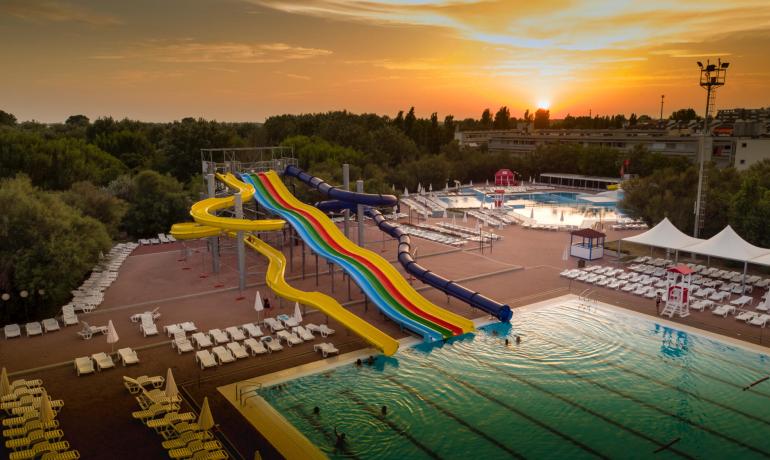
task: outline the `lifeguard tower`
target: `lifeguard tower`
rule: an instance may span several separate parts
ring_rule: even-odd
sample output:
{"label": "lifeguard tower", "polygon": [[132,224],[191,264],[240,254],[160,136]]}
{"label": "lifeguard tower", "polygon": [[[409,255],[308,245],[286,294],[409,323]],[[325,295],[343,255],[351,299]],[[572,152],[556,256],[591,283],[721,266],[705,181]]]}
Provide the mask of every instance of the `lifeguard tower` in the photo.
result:
{"label": "lifeguard tower", "polygon": [[681,317],[685,317],[689,315],[689,307],[691,288],[691,281],[693,270],[685,265],[677,265],[667,269],[667,288],[665,300],[665,306],[661,312],[662,316],[667,316],[671,318],[675,315]]}
{"label": "lifeguard tower", "polygon": [[503,207],[505,200],[505,190],[501,189],[496,189],[494,192],[494,206],[495,208],[499,208]]}

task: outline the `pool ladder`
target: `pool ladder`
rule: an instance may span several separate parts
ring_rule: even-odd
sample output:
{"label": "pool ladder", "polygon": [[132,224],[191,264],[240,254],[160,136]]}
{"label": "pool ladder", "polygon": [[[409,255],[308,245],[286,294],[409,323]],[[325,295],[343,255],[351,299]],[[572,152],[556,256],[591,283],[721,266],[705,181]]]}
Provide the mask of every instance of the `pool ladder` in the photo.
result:
{"label": "pool ladder", "polygon": [[[262,383],[248,380],[237,383],[236,386],[236,392],[238,399],[240,405],[243,406],[247,400],[253,397],[258,396],[262,388]],[[252,391],[254,394],[249,395]]]}
{"label": "pool ladder", "polygon": [[591,298],[591,296],[595,292],[592,288],[587,288],[581,292],[578,296],[578,300],[581,307],[587,307],[594,306],[598,303],[597,299]]}

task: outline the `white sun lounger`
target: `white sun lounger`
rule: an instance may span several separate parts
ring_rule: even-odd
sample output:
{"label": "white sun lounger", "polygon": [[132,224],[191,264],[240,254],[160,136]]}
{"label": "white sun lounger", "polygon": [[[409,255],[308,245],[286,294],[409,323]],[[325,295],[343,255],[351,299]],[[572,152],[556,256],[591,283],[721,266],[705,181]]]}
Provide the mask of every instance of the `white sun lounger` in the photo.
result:
{"label": "white sun lounger", "polygon": [[74,360],[74,366],[78,376],[85,374],[94,373],[95,371],[94,367],[93,362],[90,357],[79,357]]}
{"label": "white sun lounger", "polygon": [[220,346],[215,346],[217,347],[212,348],[212,352],[220,365],[226,363],[234,362],[235,358],[229,350],[224,347]]}
{"label": "white sun lounger", "polygon": [[754,318],[757,314],[757,313],[749,311],[742,311],[736,315],[735,318],[736,320],[748,322]]}
{"label": "white sun lounger", "polygon": [[7,339],[21,336],[21,330],[19,325],[17,324],[9,324],[4,327],[4,332],[6,340]]}
{"label": "white sun lounger", "polygon": [[229,336],[231,340],[236,341],[241,341],[246,339],[246,337],[243,333],[238,327],[232,326],[227,328],[226,327],[225,331]]}
{"label": "white sun lounger", "polygon": [[301,326],[294,327],[291,331],[305,341],[310,341],[314,340],[314,337],[312,333],[308,330]]}
{"label": "white sun lounger", "polygon": [[294,345],[303,343],[303,340],[296,335],[290,332],[283,330],[284,331],[279,331],[275,334],[279,339],[285,341],[290,347]]}
{"label": "white sun lounger", "polygon": [[184,333],[185,331],[181,328],[179,324],[171,324],[163,326],[164,331],[168,337],[173,337],[177,332],[181,332]]}
{"label": "white sun lounger", "polygon": [[244,323],[241,327],[245,333],[249,335],[252,338],[256,338],[260,337],[264,335],[260,327],[252,323]]}
{"label": "white sun lounger", "polygon": [[120,361],[124,367],[131,364],[135,364],[139,363],[139,359],[136,351],[128,347],[124,348],[118,349],[118,356]]}
{"label": "white sun lounger", "polygon": [[714,304],[714,302],[710,300],[704,299],[706,300],[699,300],[695,302],[693,302],[690,306],[691,309],[702,311],[706,308],[711,308]]}
{"label": "white sun lounger", "polygon": [[48,318],[43,320],[42,319],[42,324],[44,332],[48,332],[60,330],[60,326],[58,322],[55,318]]}
{"label": "white sun lounger", "polygon": [[314,345],[314,351],[320,351],[325,359],[329,354],[339,354],[339,350],[331,343],[322,343]]}
{"label": "white sun lounger", "polygon": [[141,320],[140,329],[144,337],[150,336],[159,334],[157,327],[153,321],[151,313],[146,313],[141,315]]}
{"label": "white sun lounger", "polygon": [[269,318],[269,317],[264,319],[264,323],[270,328],[273,333],[277,331],[284,330],[284,326],[282,325],[280,321],[279,321],[274,318]]}
{"label": "white sun lounger", "polygon": [[96,362],[97,370],[100,371],[104,369],[114,368],[115,366],[113,359],[110,356],[103,352],[92,354],[92,359]]}
{"label": "white sun lounger", "polygon": [[730,292],[724,291],[718,291],[709,296],[709,299],[712,300],[719,302],[723,301],[731,296]]}
{"label": "white sun lounger", "polygon": [[721,305],[712,310],[712,314],[725,317],[729,314],[731,314],[735,312],[735,307],[730,305]]}
{"label": "white sun lounger", "polygon": [[226,344],[226,348],[232,353],[236,360],[248,357],[249,355],[248,351],[238,342],[230,342]]}
{"label": "white sun lounger", "polygon": [[210,367],[217,367],[217,362],[214,356],[207,350],[201,350],[196,352],[195,357],[195,361],[200,367],[203,370]]}
{"label": "white sun lounger", "polygon": [[192,321],[188,321],[186,322],[180,323],[179,325],[184,331],[184,332],[188,333],[197,331],[197,326]]}
{"label": "white sun lounger", "polygon": [[41,325],[40,322],[30,322],[25,325],[26,335],[28,336],[41,335],[43,334],[43,330]]}
{"label": "white sun lounger", "polygon": [[62,322],[65,326],[76,325],[79,323],[77,316],[74,311],[74,307],[73,308],[71,305],[62,307]]}
{"label": "white sun lounger", "polygon": [[209,347],[213,345],[211,338],[207,335],[201,332],[196,332],[191,337],[191,341],[195,343],[196,347],[200,350],[200,349]]}
{"label": "white sun lounger", "polygon": [[731,304],[736,306],[743,307],[749,304],[754,300],[751,296],[746,296],[744,295],[739,298],[734,300],[730,302]]}
{"label": "white sun lounger", "polygon": [[310,323],[305,326],[308,331],[312,332],[316,332],[320,333],[322,337],[326,337],[335,333],[335,330],[328,328],[326,324],[317,325]]}
{"label": "white sun lounger", "polygon": [[159,311],[159,307],[158,307],[151,311],[146,311],[142,313],[135,314],[130,317],[131,322],[140,322],[142,319],[143,315],[150,315],[153,321],[158,319],[161,317],[161,313]]}
{"label": "white sun lounger", "polygon": [[758,310],[761,311],[766,311],[764,312],[770,311],[770,298],[765,298],[760,304],[755,307],[757,311]]}
{"label": "white sun lounger", "polygon": [[259,341],[254,338],[249,338],[243,342],[247,349],[251,351],[252,357],[260,354],[268,353],[268,351],[265,347],[262,342]]}
{"label": "white sun lounger", "polygon": [[753,319],[748,322],[748,324],[759,326],[763,328],[766,327],[767,323],[770,322],[770,315],[766,314],[762,314],[755,316]]}
{"label": "white sun lounger", "polygon": [[277,340],[273,340],[272,336],[265,336],[260,339],[262,343],[266,346],[269,352],[278,351],[283,350],[283,346]]}
{"label": "white sun lounger", "polygon": [[185,335],[184,331],[178,331],[174,334],[174,338],[172,342],[172,348],[177,350],[178,354],[180,354],[194,350],[193,344],[191,342]]}
{"label": "white sun lounger", "polygon": [[214,342],[214,343],[218,345],[227,343],[230,339],[224,332],[219,329],[212,329],[207,332]]}

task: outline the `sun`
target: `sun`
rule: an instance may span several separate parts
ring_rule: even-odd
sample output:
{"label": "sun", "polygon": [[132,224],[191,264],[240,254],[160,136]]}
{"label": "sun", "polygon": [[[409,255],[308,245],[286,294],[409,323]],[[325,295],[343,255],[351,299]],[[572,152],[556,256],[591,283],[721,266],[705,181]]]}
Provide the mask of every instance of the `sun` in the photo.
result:
{"label": "sun", "polygon": [[545,99],[541,99],[537,102],[537,106],[538,108],[548,110],[550,107],[550,101],[549,101]]}

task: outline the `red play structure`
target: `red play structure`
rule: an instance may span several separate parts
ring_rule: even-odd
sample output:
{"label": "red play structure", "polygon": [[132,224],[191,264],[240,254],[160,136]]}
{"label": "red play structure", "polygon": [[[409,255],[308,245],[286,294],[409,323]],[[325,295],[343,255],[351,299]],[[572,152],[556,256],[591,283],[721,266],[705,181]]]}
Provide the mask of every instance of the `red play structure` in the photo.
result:
{"label": "red play structure", "polygon": [[518,185],[516,178],[517,173],[514,172],[508,169],[499,169],[495,174],[495,185],[500,186],[514,186]]}

